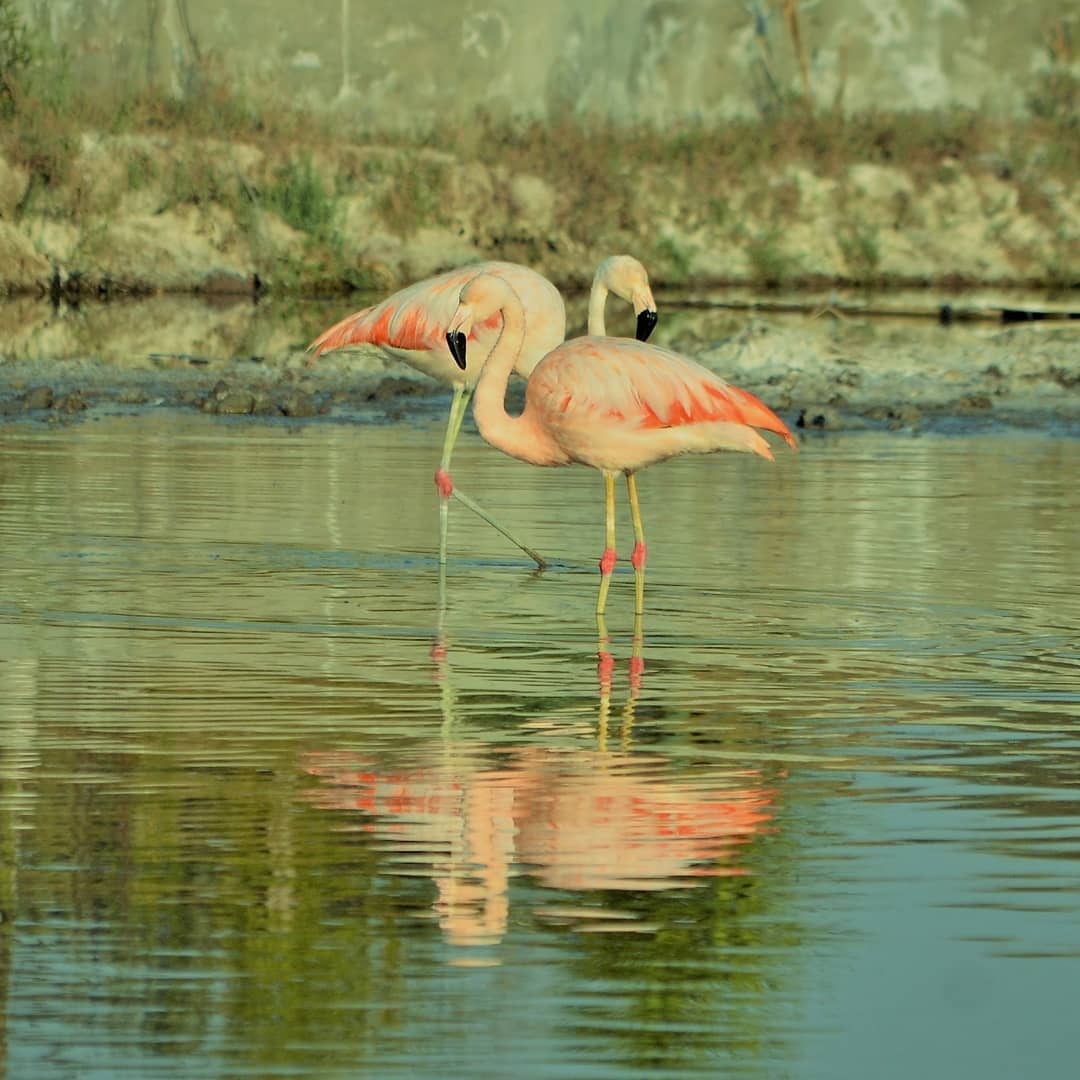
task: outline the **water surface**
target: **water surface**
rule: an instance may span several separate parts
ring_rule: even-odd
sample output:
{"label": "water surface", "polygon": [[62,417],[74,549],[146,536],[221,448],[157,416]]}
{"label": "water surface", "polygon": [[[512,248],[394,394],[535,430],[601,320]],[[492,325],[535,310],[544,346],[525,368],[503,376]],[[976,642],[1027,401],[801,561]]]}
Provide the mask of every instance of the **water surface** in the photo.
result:
{"label": "water surface", "polygon": [[[64,427],[13,425],[0,430],[0,1027],[9,1076],[361,1076],[540,1077],[1073,1075],[1080,958],[1080,743],[1079,442],[1031,435],[821,437],[773,464],[734,455],[667,462],[640,479],[651,556],[642,640],[635,642],[631,574],[624,563],[608,601],[609,661],[598,665],[593,607],[603,527],[602,483],[590,470],[532,471],[465,435],[455,460],[457,481],[555,562],[538,575],[494,532],[456,506],[441,610],[432,475],[441,426],[241,423],[168,413]],[[619,549],[632,546],[624,506]]]}

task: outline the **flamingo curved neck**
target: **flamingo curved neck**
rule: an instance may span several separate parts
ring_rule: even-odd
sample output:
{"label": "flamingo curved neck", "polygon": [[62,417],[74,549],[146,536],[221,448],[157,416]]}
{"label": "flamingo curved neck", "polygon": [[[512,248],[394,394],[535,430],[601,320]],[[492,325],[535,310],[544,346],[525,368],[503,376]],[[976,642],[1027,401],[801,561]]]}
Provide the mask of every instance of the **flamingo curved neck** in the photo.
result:
{"label": "flamingo curved neck", "polygon": [[606,336],[605,311],[606,302],[609,290],[601,280],[594,280],[590,296],[588,316],[588,335],[593,336]]}
{"label": "flamingo curved neck", "polygon": [[525,313],[515,293],[510,293],[502,308],[502,327],[498,338],[484,365],[475,390],[473,410],[479,432],[486,441],[509,455],[536,465],[566,464],[568,459],[530,413],[528,406],[520,416],[514,417],[506,412],[505,396],[508,380],[522,347],[526,330]]}

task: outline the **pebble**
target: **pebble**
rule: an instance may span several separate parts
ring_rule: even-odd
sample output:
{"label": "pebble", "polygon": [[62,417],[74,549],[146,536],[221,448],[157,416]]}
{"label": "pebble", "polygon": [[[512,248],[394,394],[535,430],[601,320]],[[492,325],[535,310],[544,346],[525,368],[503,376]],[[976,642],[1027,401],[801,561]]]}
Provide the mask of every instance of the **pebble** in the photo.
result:
{"label": "pebble", "polygon": [[54,393],[51,387],[45,386],[39,386],[26,391],[22,398],[22,407],[27,410],[40,410],[52,408],[54,402]]}

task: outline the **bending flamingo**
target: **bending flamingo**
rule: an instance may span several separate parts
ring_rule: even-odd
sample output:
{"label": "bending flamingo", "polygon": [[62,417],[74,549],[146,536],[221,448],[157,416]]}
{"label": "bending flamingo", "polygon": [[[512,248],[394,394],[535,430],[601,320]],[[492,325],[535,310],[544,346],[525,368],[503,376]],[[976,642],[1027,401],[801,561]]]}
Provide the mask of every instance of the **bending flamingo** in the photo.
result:
{"label": "bending flamingo", "polygon": [[[526,321],[513,366],[526,379],[537,362],[565,339],[565,305],[557,289],[543,276],[523,266],[504,262],[484,262],[438,275],[405,288],[379,304],[346,317],[326,331],[308,347],[314,358],[330,350],[369,344],[454,388],[440,465],[434,476],[440,496],[440,563],[445,563],[449,497],[453,495],[503,533],[543,568],[546,562],[534,551],[521,543],[454,485],[449,475],[450,458],[471,396],[485,361],[499,338],[501,321],[497,311],[469,327],[470,364],[467,372],[454,363],[446,349],[445,336],[463,286],[480,274],[497,276],[511,285],[525,307]],[[645,267],[629,255],[610,256],[600,264],[593,281],[589,309],[589,334],[605,335],[604,310],[609,291],[632,304],[637,318],[637,336],[646,341],[658,318]]]}
{"label": "bending flamingo", "polygon": [[578,462],[603,472],[606,492],[606,546],[600,562],[601,582],[596,611],[602,617],[615,561],[614,479],[619,472],[626,475],[636,541],[631,559],[635,572],[635,613],[643,613],[646,551],[634,473],[647,465],[684,453],[708,453],[723,449],[751,452],[772,460],[770,447],[755,428],[776,432],[795,450],[796,442],[783,421],[753,395],[729,384],[699,364],[665,349],[627,339],[590,336],[567,341],[542,358],[527,381],[525,410],[516,418],[505,411],[505,394],[508,378],[524,339],[526,313],[510,282],[487,274],[473,279],[461,290],[459,306],[450,321],[446,340],[457,365],[465,368],[468,338],[476,325],[485,325],[501,312],[502,329],[479,377],[473,411],[482,438],[509,455],[539,466],[558,466]]}

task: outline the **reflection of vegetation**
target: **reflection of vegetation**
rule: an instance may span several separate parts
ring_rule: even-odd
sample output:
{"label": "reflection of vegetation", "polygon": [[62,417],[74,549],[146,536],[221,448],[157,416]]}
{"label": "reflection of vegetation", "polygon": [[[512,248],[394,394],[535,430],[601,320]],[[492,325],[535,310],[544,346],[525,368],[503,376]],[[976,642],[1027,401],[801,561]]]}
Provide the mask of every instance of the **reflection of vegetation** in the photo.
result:
{"label": "reflection of vegetation", "polygon": [[[23,846],[27,861],[79,867],[78,873],[47,871],[22,875],[18,920],[44,925],[60,913],[79,924],[64,929],[69,949],[92,949],[105,968],[97,991],[118,1003],[137,995],[138,1007],[116,1011],[138,1030],[120,1038],[144,1038],[175,1055],[197,1052],[223,1023],[233,1048],[241,1042],[251,1067],[269,1071],[309,1060],[309,1046],[326,1042],[326,1001],[366,1003],[372,1007],[336,1011],[333,1042],[340,1067],[354,1067],[377,1037],[399,1025],[407,991],[397,962],[404,926],[387,908],[401,901],[401,888],[392,900],[365,886],[375,877],[374,853],[345,834],[319,828],[294,843],[296,774],[290,766],[281,777],[246,769],[190,772],[183,786],[153,799],[114,794],[92,783],[41,788],[54,812],[37,821],[32,841]],[[133,759],[107,754],[58,755],[55,762],[65,776],[101,774],[139,786],[154,782]],[[333,1061],[335,1051],[326,1047],[322,1061]]]}
{"label": "reflection of vegetation", "polygon": [[[656,934],[582,934],[576,970],[589,984],[605,983],[609,990],[581,1011],[578,1033],[599,1036],[622,1050],[613,1052],[625,1066],[644,1073],[675,1071],[708,1061],[736,1060],[744,1067],[755,1059],[784,1060],[783,1038],[775,1019],[776,996],[785,981],[794,978],[802,931],[782,920],[783,897],[790,884],[790,843],[780,834],[759,836],[736,856],[747,875],[711,878],[704,888],[680,895],[669,892],[605,893],[594,898],[603,908],[632,913],[642,922],[662,927]],[[676,906],[682,917],[672,917]]]}
{"label": "reflection of vegetation", "polygon": [[[17,840],[18,833],[16,813],[0,804],[0,920],[0,1025],[0,1052],[6,1055],[8,1046],[7,1027],[9,1012],[9,995],[12,982],[12,923],[16,913],[18,849]],[[0,761],[6,760],[7,767],[0,766],[0,794],[9,798],[18,788],[18,774],[14,765],[18,760],[18,754],[11,753],[12,743],[17,739],[21,720],[15,709],[9,707],[5,717],[5,738],[0,743]]]}

